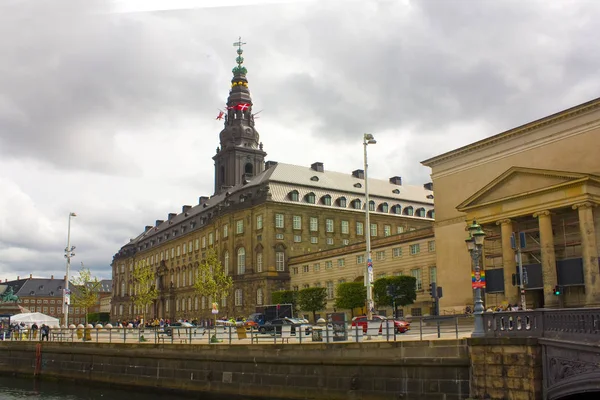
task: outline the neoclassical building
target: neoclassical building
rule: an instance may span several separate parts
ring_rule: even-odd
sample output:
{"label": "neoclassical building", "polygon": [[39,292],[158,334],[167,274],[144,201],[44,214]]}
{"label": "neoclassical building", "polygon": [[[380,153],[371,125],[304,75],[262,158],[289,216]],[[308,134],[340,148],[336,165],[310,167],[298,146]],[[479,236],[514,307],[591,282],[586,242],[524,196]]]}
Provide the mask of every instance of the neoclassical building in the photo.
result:
{"label": "neoclassical building", "polygon": [[[111,315],[112,319],[127,319],[142,314],[134,305],[132,296],[135,286],[131,276],[135,262],[143,262],[155,268],[159,298],[143,312],[146,317],[202,319],[210,317],[210,305],[213,300],[220,301],[220,316],[244,316],[254,311],[256,305],[269,304],[272,291],[290,288],[289,257],[349,246],[365,240],[365,234],[370,233],[374,237],[384,237],[410,230],[431,227],[435,216],[431,183],[419,186],[404,185],[400,176],[394,176],[387,180],[369,179],[370,203],[366,205],[364,194],[364,171],[359,169],[346,173],[328,171],[321,161],[308,166],[293,165],[265,160],[266,154],[256,129],[241,48],[238,47],[238,65],[234,68],[224,121],[224,127],[219,136],[220,144],[213,159],[215,167],[213,196],[200,196],[198,205],[184,205],[180,213],[170,213],[166,220],[157,220],[115,254],[112,264],[114,286]],[[196,296],[193,285],[199,264],[209,248],[215,249],[224,267],[233,278],[234,286],[230,294],[222,299],[209,299]],[[367,205],[371,212],[371,226],[364,225]]]}
{"label": "neoclassical building", "polygon": [[[424,165],[431,167],[436,193],[435,235],[437,246],[438,280],[446,289],[441,304],[442,309],[459,311],[474,303],[470,279],[471,261],[464,242],[467,224],[474,220],[483,225],[486,235],[483,262],[486,273],[487,286],[485,299],[488,306],[520,303],[520,289],[513,284],[513,275],[518,273],[511,237],[526,237],[521,253],[526,277],[525,290],[527,307],[559,307],[600,306],[600,282],[598,258],[600,243],[600,213],[596,207],[600,201],[600,159],[597,154],[600,131],[600,98],[588,102],[424,161]],[[559,295],[553,289],[560,286]]]}

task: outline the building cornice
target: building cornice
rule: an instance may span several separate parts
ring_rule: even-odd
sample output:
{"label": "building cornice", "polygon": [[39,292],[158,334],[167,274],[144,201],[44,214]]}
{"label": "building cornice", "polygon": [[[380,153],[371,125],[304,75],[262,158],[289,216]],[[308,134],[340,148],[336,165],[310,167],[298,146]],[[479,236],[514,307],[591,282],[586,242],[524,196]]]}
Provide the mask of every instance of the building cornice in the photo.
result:
{"label": "building cornice", "polygon": [[424,166],[433,167],[452,159],[487,148],[523,135],[539,130],[543,128],[581,115],[590,112],[600,109],[600,97],[590,101],[545,117],[517,127],[470,144],[459,148],[425,160],[421,162]]}

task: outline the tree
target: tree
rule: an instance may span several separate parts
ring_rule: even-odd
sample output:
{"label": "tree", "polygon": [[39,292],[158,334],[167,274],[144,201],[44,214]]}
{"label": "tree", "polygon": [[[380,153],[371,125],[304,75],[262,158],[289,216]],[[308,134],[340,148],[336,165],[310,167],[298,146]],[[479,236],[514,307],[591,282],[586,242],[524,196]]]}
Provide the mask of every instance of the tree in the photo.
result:
{"label": "tree", "polygon": [[137,308],[142,310],[142,319],[145,320],[145,312],[148,305],[153,303],[158,297],[158,291],[156,287],[156,275],[151,265],[147,264],[145,260],[137,262],[134,266],[132,275],[133,277],[134,288],[133,303]]}
{"label": "tree", "polygon": [[[194,285],[195,290],[200,296],[204,296],[212,299],[213,302],[218,304],[219,300],[228,295],[230,290],[233,285],[232,277],[227,275],[214,249],[209,249],[206,254],[206,256],[199,265]],[[215,325],[217,317],[215,313]]]}
{"label": "tree", "polygon": [[73,306],[79,307],[83,309],[85,313],[85,323],[87,326],[88,320],[88,310],[93,307],[98,303],[98,296],[101,286],[101,282],[94,276],[92,276],[90,270],[86,268],[83,265],[79,271],[79,275],[73,279],[74,289],[72,292],[73,300]]}
{"label": "tree", "polygon": [[340,309],[351,309],[351,316],[354,317],[353,313],[355,308],[364,306],[366,299],[366,288],[362,282],[345,282],[347,283],[342,283],[337,286],[335,303],[334,306]]}
{"label": "tree", "polygon": [[272,293],[272,304],[293,304],[293,311],[294,315],[298,315],[298,291],[283,290],[281,291],[277,291]]}
{"label": "tree", "polygon": [[302,310],[312,312],[313,316],[313,321],[317,322],[316,321],[316,311],[324,310],[326,308],[327,300],[327,292],[325,288],[314,287],[302,289],[298,293],[298,308]]}
{"label": "tree", "polygon": [[397,315],[396,308],[399,306],[406,306],[414,303],[416,299],[416,277],[408,276],[401,275],[401,276],[386,277],[378,279],[374,283],[373,289],[374,301],[380,306],[389,306],[394,307],[394,315]]}

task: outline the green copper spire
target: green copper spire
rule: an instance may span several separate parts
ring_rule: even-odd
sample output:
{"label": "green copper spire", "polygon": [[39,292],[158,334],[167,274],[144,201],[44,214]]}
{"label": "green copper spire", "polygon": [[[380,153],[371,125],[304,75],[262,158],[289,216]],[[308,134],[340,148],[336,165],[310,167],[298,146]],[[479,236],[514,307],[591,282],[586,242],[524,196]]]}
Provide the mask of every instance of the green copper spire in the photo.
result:
{"label": "green copper spire", "polygon": [[242,56],[243,52],[242,46],[246,44],[246,43],[241,41],[241,37],[240,35],[238,42],[233,43],[234,46],[238,47],[237,52],[238,56],[236,59],[236,61],[238,65],[232,69],[233,74],[236,75],[246,75],[247,73],[247,69],[242,65],[244,60]]}

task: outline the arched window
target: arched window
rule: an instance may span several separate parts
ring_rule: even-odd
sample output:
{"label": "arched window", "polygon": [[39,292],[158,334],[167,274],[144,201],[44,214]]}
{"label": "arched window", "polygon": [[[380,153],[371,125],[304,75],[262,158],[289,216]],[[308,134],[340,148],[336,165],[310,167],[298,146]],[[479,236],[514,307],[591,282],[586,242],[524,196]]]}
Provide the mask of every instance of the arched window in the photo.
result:
{"label": "arched window", "polygon": [[360,209],[362,208],[362,204],[360,200],[358,199],[356,199],[351,202],[352,209]]}
{"label": "arched window", "polygon": [[308,193],[305,197],[305,201],[310,204],[315,204],[316,202],[316,198],[315,194],[311,192],[312,193]]}
{"label": "arched window", "polygon": [[186,275],[187,275],[185,270],[184,270],[181,272],[182,276],[182,286],[186,287]]}
{"label": "arched window", "polygon": [[424,217],[423,218],[426,216],[426,212],[424,208],[418,208],[416,211],[416,216],[420,217]]}
{"label": "arched window", "polygon": [[244,170],[245,174],[249,175],[253,175],[253,165],[250,163],[246,163]]}
{"label": "arched window", "polygon": [[206,297],[204,296],[202,296],[201,301],[201,307],[203,310],[207,308],[206,301]]}
{"label": "arched window", "polygon": [[241,275],[245,273],[245,258],[246,254],[245,252],[245,248],[241,247],[238,249],[237,256],[237,271],[238,275]]}
{"label": "arched window", "polygon": [[388,213],[389,209],[389,208],[388,204],[384,202],[385,203],[382,203],[379,207],[380,211],[384,213]]}
{"label": "arched window", "polygon": [[331,197],[330,195],[324,195],[321,199],[322,204],[327,206],[331,206],[332,202]]}
{"label": "arched window", "polygon": [[256,304],[258,305],[262,305],[263,303],[263,292],[262,288],[258,288],[256,294]]}
{"label": "arched window", "polygon": [[348,207],[347,206],[347,201],[345,197],[342,197],[337,200],[339,207],[344,208]]}
{"label": "arched window", "polygon": [[299,201],[299,192],[296,190],[289,192],[289,197],[291,201]]}
{"label": "arched window", "polygon": [[198,310],[199,305],[198,301],[198,298],[199,297],[195,296],[194,301],[194,308],[197,312]]}
{"label": "arched window", "polygon": [[435,211],[434,209],[427,211],[427,217],[430,218],[435,219]]}
{"label": "arched window", "polygon": [[188,310],[191,311],[192,309],[192,298],[190,297],[188,297]]}
{"label": "arched window", "polygon": [[409,207],[405,207],[404,210],[403,214],[405,215],[412,216],[414,215],[414,211],[412,206],[407,206]]}
{"label": "arched window", "polygon": [[369,211],[375,211],[375,202],[371,200],[370,202],[369,200]]}
{"label": "arched window", "polygon": [[191,267],[190,266],[188,274],[189,278],[188,279],[189,285],[193,285],[193,271]]}
{"label": "arched window", "polygon": [[392,207],[392,213],[400,215],[402,211],[402,209],[401,205],[397,204]]}
{"label": "arched window", "polygon": [[224,253],[224,264],[223,262],[224,275],[226,275],[226,277],[229,273],[229,253],[230,252],[226,251]]}

